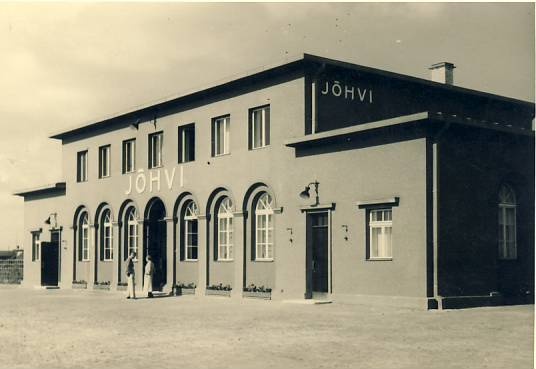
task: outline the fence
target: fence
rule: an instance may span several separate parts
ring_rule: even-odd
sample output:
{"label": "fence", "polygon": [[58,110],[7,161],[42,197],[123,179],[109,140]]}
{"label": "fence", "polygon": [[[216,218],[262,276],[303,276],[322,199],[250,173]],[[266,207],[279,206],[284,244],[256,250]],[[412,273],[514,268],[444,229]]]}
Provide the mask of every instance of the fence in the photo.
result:
{"label": "fence", "polygon": [[23,259],[8,259],[6,260],[0,260],[0,283],[17,284],[21,283],[23,276]]}

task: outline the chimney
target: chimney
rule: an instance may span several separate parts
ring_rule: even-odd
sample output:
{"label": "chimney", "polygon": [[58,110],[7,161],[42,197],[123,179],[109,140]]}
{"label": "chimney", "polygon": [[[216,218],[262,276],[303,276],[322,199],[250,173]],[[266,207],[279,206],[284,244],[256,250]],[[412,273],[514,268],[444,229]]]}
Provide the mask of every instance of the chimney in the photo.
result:
{"label": "chimney", "polygon": [[444,83],[444,84],[453,85],[454,79],[454,68],[455,68],[454,64],[447,62],[439,62],[441,63],[436,63],[432,65],[429,69],[431,72],[431,80],[435,82]]}

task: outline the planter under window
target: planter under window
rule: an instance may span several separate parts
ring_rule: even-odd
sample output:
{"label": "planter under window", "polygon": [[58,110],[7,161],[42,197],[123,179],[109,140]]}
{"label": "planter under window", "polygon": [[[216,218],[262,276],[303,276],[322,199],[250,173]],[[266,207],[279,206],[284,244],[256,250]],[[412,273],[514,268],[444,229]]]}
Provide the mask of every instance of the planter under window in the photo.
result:
{"label": "planter under window", "polygon": [[229,290],[222,290],[206,289],[206,293],[204,293],[208,296],[217,296],[230,297],[231,295],[231,291]]}
{"label": "planter under window", "polygon": [[78,282],[73,282],[72,284],[72,288],[75,289],[87,289],[87,284],[86,282],[82,283]]}
{"label": "planter under window", "polygon": [[271,292],[261,292],[247,291],[243,291],[243,292],[242,296],[245,298],[254,298],[258,299],[271,300]]}
{"label": "planter under window", "polygon": [[195,295],[195,288],[180,287],[176,287],[175,290],[175,296],[190,295]]}
{"label": "planter under window", "polygon": [[127,286],[126,284],[124,285],[121,284],[117,285],[117,291],[125,291],[127,290]]}
{"label": "planter under window", "polygon": [[109,291],[110,289],[110,285],[108,284],[97,284],[93,285],[93,290],[104,290]]}

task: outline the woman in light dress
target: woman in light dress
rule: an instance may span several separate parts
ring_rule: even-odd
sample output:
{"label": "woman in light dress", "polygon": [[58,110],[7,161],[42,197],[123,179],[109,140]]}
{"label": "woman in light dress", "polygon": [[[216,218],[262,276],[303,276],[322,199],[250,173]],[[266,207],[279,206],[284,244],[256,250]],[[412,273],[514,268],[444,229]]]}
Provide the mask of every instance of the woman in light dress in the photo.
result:
{"label": "woman in light dress", "polygon": [[153,296],[153,291],[152,287],[154,270],[154,264],[150,255],[147,255],[146,260],[147,261],[145,266],[144,277],[144,293],[148,298],[152,298]]}

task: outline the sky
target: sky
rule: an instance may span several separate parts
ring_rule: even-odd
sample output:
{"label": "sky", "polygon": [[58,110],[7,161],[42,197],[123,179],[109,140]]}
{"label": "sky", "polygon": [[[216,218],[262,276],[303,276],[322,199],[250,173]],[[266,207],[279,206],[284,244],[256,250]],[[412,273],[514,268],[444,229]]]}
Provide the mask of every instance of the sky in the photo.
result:
{"label": "sky", "polygon": [[172,3],[68,3],[8,3],[0,2],[0,250],[23,246],[23,200],[12,195],[15,191],[61,181],[61,142],[48,138],[51,134],[156,101],[213,84],[264,66],[281,63],[304,52],[422,78],[429,78],[428,67],[435,62],[448,61],[455,64],[455,85],[534,102],[535,85],[534,3]]}

